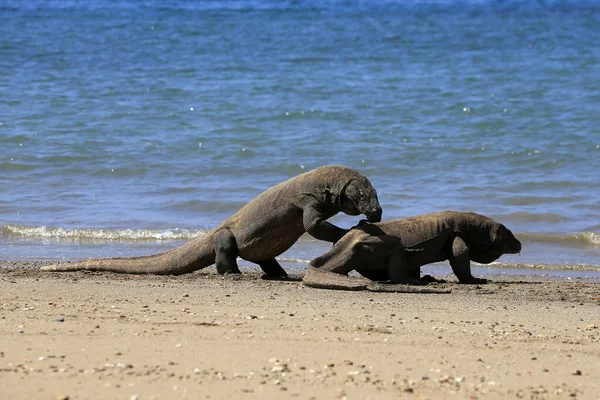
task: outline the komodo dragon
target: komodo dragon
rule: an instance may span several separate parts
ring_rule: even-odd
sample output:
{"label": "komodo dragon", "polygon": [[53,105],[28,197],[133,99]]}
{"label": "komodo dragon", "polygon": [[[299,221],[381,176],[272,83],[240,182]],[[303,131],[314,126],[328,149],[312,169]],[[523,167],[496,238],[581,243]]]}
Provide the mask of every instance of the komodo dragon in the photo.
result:
{"label": "komodo dragon", "polygon": [[341,211],[350,215],[364,214],[369,221],[376,222],[381,220],[382,211],[375,191],[368,179],[357,171],[343,166],[325,166],[307,172],[279,184],[259,195],[214,229],[184,245],[156,255],[126,258],[92,259],[80,262],[59,264],[40,268],[46,271],[73,271],[77,270],[110,271],[118,273],[176,275],[187,273],[207,267],[215,263],[218,274],[240,273],[236,260],[238,256],[259,265],[268,277],[287,277],[286,273],[275,258],[293,245],[303,233],[307,232],[315,238],[335,243],[349,231],[325,221]]}
{"label": "komodo dragon", "polygon": [[[315,269],[343,276],[354,270],[372,281],[389,281],[393,283],[422,284],[436,280],[430,277],[420,280],[420,267],[426,264],[448,260],[460,283],[474,284],[487,283],[486,279],[472,277],[470,266],[470,260],[487,265],[505,254],[513,254],[521,252],[521,244],[505,226],[488,217],[470,212],[443,211],[424,215],[372,224],[362,222],[337,242],[331,250],[311,261],[304,281],[308,286],[328,287],[324,284],[319,284],[321,279],[336,280],[330,277],[321,278],[322,274],[315,274]],[[348,281],[341,280],[335,283],[336,288],[354,290],[361,283],[352,284],[349,277],[345,277]]]}

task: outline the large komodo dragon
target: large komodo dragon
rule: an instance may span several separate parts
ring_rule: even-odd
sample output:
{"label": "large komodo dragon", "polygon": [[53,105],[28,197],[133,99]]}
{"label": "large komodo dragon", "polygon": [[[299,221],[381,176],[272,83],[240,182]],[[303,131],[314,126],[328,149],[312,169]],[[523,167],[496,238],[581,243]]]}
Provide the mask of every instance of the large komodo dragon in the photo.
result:
{"label": "large komodo dragon", "polygon": [[240,273],[236,260],[238,256],[259,265],[267,276],[282,277],[288,276],[275,258],[293,245],[303,233],[307,232],[315,238],[335,243],[349,231],[325,221],[341,211],[350,215],[364,214],[369,221],[376,222],[381,220],[382,211],[375,191],[368,179],[357,171],[343,166],[325,166],[307,172],[279,184],[259,195],[214,229],[184,245],[156,255],[126,258],[93,259],[80,262],[59,264],[40,268],[46,271],[73,271],[77,270],[110,271],[119,273],[177,275],[191,272],[215,264],[219,274]]}
{"label": "large komodo dragon", "polygon": [[427,264],[449,260],[452,269],[460,283],[474,284],[487,283],[486,279],[472,277],[469,261],[487,264],[497,260],[502,254],[513,254],[521,252],[521,243],[505,226],[488,217],[470,212],[443,211],[424,215],[372,224],[362,223],[355,227],[339,241],[325,254],[310,261],[309,270],[304,279],[306,285],[314,287],[356,290],[361,278],[354,284],[352,278],[346,276],[350,271],[355,270],[372,281],[389,281],[393,283],[422,284],[436,280],[430,277],[422,280],[420,276],[420,267]]}

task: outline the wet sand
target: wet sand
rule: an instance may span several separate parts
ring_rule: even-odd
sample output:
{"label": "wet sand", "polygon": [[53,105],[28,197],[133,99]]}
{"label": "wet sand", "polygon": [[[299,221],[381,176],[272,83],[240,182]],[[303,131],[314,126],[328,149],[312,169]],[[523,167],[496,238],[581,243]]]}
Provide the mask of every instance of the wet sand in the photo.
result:
{"label": "wet sand", "polygon": [[321,399],[431,399],[560,398],[600,399],[600,283],[596,280],[507,275],[491,276],[495,283],[478,286],[459,285],[452,281],[435,287],[452,289],[452,294],[409,294],[331,291],[306,288],[298,280],[282,282],[262,280],[258,269],[244,269],[241,280],[223,279],[211,269],[178,277],[123,275],[108,273],[48,273],[35,269],[44,263],[1,261],[0,266],[0,393],[2,398],[53,399],[169,399],[276,398]]}

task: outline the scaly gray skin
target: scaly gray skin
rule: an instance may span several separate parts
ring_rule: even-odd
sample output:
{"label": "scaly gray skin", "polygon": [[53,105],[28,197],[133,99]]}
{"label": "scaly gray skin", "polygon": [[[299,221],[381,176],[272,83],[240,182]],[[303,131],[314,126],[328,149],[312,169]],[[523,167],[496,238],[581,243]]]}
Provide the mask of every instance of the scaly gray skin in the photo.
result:
{"label": "scaly gray skin", "polygon": [[362,223],[355,227],[325,254],[311,261],[310,266],[327,272],[346,275],[353,269],[372,281],[389,281],[393,283],[424,284],[436,280],[430,277],[420,278],[420,267],[426,264],[448,260],[460,283],[475,284],[487,283],[486,279],[472,277],[469,261],[487,264],[497,260],[502,254],[513,254],[521,252],[521,244],[505,226],[488,217],[470,212],[443,211],[435,213],[373,224]]}
{"label": "scaly gray skin", "polygon": [[60,264],[40,268],[47,271],[73,271],[78,270],[109,271],[122,273],[176,275],[187,273],[215,264],[219,274],[240,273],[236,260],[238,256],[259,265],[267,276],[286,277],[286,273],[275,258],[293,245],[303,233],[307,232],[315,238],[335,243],[349,231],[325,221],[340,211],[350,215],[364,214],[370,222],[377,222],[381,220],[382,211],[375,191],[368,179],[357,171],[343,166],[325,166],[307,172],[281,183],[259,195],[212,231],[182,246],[156,255],[126,258],[93,259],[81,262]]}

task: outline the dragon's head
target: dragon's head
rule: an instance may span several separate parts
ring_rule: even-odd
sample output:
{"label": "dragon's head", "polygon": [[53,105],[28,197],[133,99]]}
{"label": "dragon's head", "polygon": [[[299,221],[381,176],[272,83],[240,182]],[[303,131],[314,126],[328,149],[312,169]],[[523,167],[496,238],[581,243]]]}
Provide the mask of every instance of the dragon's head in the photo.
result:
{"label": "dragon's head", "polygon": [[511,231],[502,224],[498,223],[496,227],[492,229],[490,237],[492,241],[493,247],[500,250],[505,254],[515,254],[520,253],[522,247],[521,243],[514,235]]}
{"label": "dragon's head", "polygon": [[340,195],[340,205],[341,211],[349,215],[365,215],[369,222],[380,222],[382,215],[382,209],[379,203],[376,191],[368,180],[365,178],[363,179],[352,179],[344,188]]}

